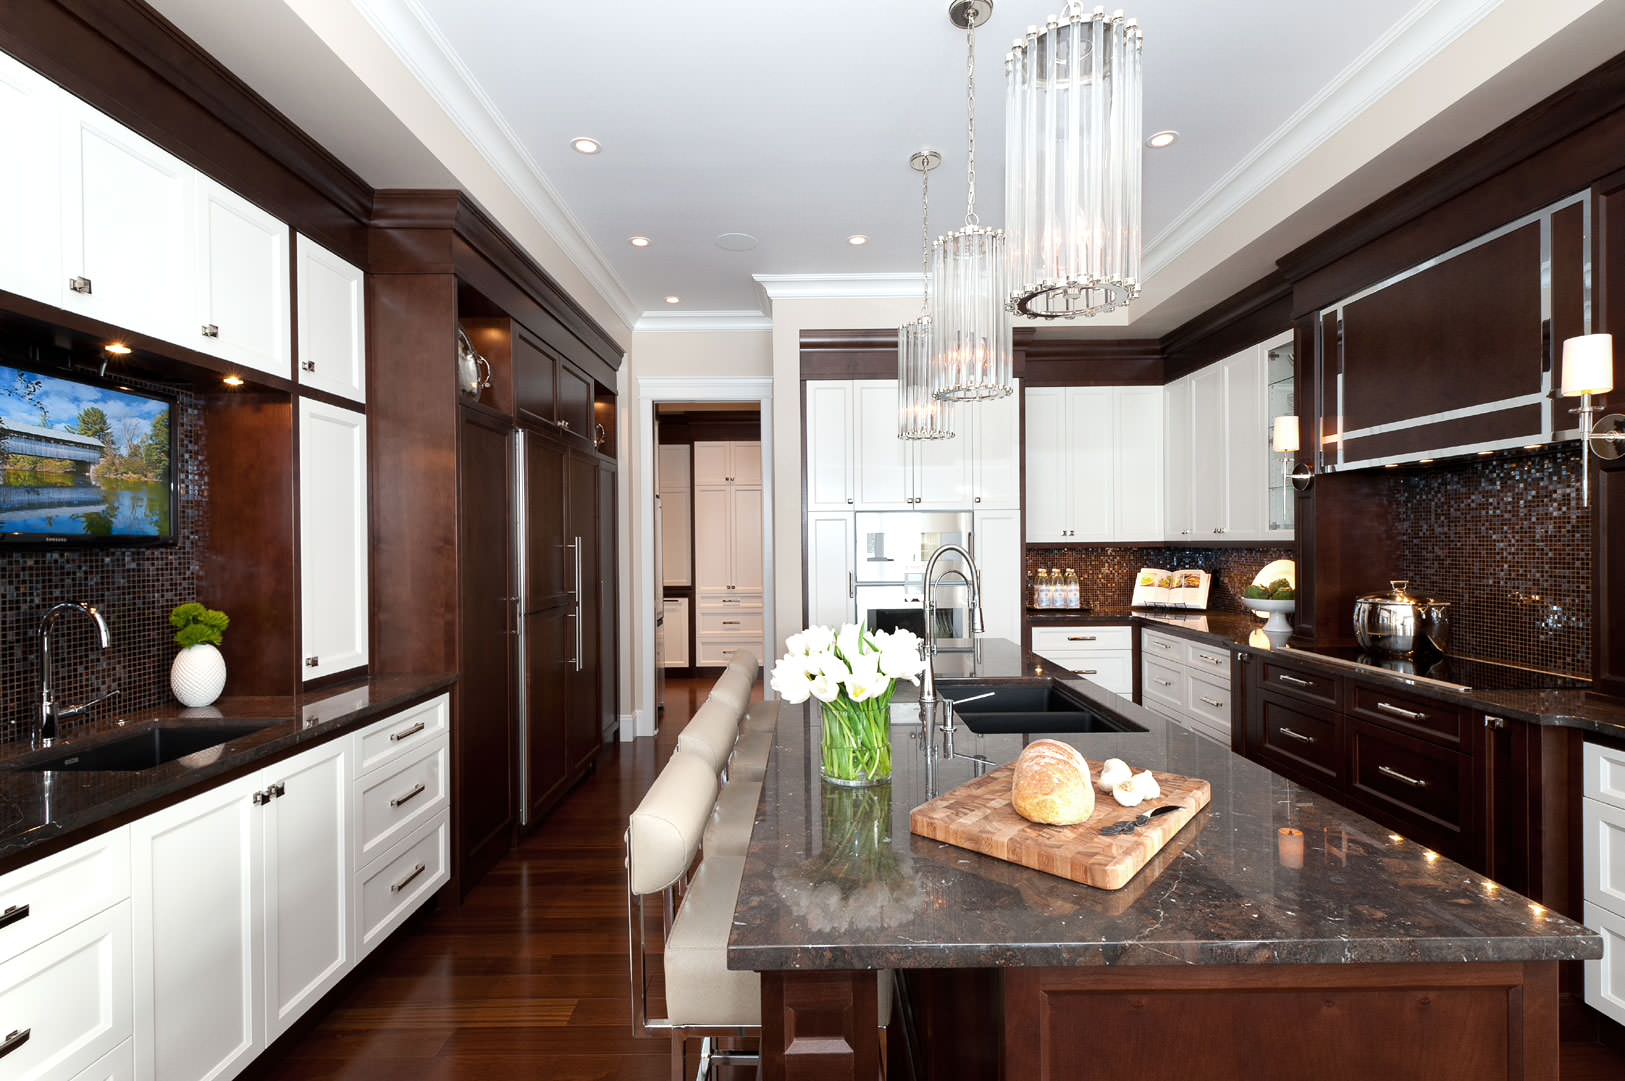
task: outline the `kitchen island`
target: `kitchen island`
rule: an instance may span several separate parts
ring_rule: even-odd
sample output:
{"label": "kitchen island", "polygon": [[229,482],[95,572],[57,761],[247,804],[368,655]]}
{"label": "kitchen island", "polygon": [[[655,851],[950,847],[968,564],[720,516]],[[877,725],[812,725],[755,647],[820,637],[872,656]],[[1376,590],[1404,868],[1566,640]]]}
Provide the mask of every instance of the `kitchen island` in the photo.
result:
{"label": "kitchen island", "polygon": [[[1094,710],[1140,731],[979,735],[960,726],[949,757],[942,734],[922,731],[915,708],[898,706],[892,730],[895,776],[890,786],[853,790],[825,786],[818,776],[819,716],[813,704],[782,709],[749,851],[728,951],[728,967],[762,972],[763,1077],[873,1077],[882,1053],[877,1033],[883,995],[877,970],[898,974],[888,1042],[891,1076],[987,1078],[1181,1076],[1200,1049],[1204,1078],[1555,1077],[1557,1065],[1557,962],[1600,956],[1599,936],[1202,737],[1007,644],[989,640],[977,654],[937,658],[940,692],[953,698],[953,680],[1057,680]],[[1118,756],[1134,766],[1209,780],[1213,801],[1121,891],[1100,891],[909,834],[910,810],[1012,759],[1040,734],[1068,740],[1094,762]]]}

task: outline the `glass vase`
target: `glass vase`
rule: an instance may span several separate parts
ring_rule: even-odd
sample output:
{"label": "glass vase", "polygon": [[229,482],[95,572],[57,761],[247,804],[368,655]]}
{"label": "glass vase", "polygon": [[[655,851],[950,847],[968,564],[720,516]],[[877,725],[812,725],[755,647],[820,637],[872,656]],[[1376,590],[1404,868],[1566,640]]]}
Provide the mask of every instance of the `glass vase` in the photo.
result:
{"label": "glass vase", "polygon": [[888,783],[893,774],[890,728],[890,693],[858,703],[853,701],[843,692],[836,700],[821,704],[822,720],[822,776],[828,783],[856,787]]}

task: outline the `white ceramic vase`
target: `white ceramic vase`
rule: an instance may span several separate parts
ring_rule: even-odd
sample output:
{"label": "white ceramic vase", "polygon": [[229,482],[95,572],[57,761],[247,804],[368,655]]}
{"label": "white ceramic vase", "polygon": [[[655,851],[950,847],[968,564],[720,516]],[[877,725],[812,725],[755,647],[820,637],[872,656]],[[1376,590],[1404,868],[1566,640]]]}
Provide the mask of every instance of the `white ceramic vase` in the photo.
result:
{"label": "white ceramic vase", "polygon": [[226,667],[223,657],[214,645],[205,643],[180,649],[173,662],[170,675],[171,688],[175,697],[182,705],[193,708],[207,706],[217,700],[223,689],[226,678]]}

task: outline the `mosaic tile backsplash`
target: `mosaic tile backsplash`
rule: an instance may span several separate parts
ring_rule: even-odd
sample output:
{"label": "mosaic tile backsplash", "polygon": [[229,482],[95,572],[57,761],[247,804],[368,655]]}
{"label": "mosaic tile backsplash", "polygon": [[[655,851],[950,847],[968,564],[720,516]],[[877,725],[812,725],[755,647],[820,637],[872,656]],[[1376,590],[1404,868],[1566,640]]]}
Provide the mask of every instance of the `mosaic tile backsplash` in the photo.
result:
{"label": "mosaic tile backsplash", "polygon": [[1167,569],[1203,569],[1213,576],[1209,594],[1210,611],[1244,611],[1240,596],[1260,569],[1276,559],[1294,559],[1292,547],[1207,548],[1027,546],[1024,561],[1024,585],[1030,598],[1031,584],[1039,568],[1071,568],[1078,573],[1082,603],[1094,609],[1129,605],[1136,572],[1143,567]]}
{"label": "mosaic tile backsplash", "polygon": [[1451,602],[1453,653],[1589,677],[1592,640],[1592,565],[1590,516],[1582,501],[1580,445],[1570,443],[1533,455],[1448,464],[1420,472],[1397,472],[1392,480],[1394,528],[1400,540],[1400,565],[1413,593]]}
{"label": "mosaic tile backsplash", "polygon": [[40,675],[37,629],[43,613],[54,603],[85,601],[99,608],[110,629],[110,648],[100,651],[90,621],[73,615],[59,620],[52,633],[53,681],[58,700],[75,704],[117,688],[120,696],[94,709],[88,717],[63,726],[63,733],[94,728],[119,717],[168,701],[168,669],[176,649],[167,614],[178,604],[193,599],[200,573],[200,558],[208,544],[205,510],[208,496],[201,403],[193,393],[131,379],[133,387],[178,398],[176,417],[178,508],[174,545],[134,549],[56,548],[46,550],[0,549],[0,642],[4,643],[6,662],[0,673],[0,746],[30,740],[37,721]]}

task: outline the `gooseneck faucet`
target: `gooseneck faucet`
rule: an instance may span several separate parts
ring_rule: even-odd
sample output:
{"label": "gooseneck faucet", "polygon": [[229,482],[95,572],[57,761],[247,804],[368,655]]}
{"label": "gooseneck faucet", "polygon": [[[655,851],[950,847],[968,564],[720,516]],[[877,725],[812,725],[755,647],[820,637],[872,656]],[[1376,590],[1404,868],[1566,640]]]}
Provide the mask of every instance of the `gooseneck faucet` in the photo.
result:
{"label": "gooseneck faucet", "polygon": [[935,614],[934,589],[938,580],[934,575],[937,563],[945,554],[957,554],[964,560],[966,572],[951,571],[965,579],[969,588],[973,619],[971,628],[973,636],[984,629],[979,583],[980,577],[972,555],[965,547],[957,544],[944,544],[937,548],[926,563],[924,574],[924,594],[922,602],[924,610],[925,633],[923,643],[925,665],[919,702],[928,716],[937,701],[934,683],[934,657],[936,653]]}
{"label": "gooseneck faucet", "polygon": [[78,718],[94,706],[110,699],[119,693],[115,690],[77,706],[63,707],[56,703],[53,692],[50,641],[51,630],[62,616],[76,612],[83,614],[93,622],[98,631],[100,648],[106,650],[110,644],[110,633],[106,621],[95,607],[83,602],[73,603],[64,602],[51,607],[40,621],[39,632],[42,687],[39,726],[36,738],[40,747],[51,747],[57,738],[59,722]]}

